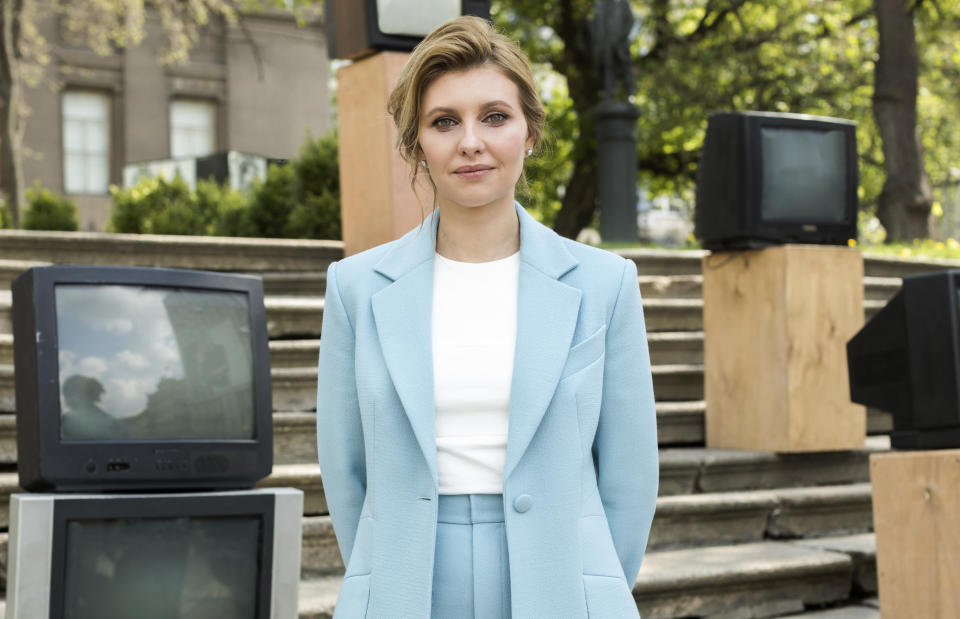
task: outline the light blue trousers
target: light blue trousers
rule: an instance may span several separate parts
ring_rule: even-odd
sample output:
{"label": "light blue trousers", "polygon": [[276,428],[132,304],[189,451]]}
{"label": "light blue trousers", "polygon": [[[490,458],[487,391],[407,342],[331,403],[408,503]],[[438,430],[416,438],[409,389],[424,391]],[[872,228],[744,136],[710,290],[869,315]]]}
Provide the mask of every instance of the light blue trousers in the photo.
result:
{"label": "light blue trousers", "polygon": [[438,523],[432,595],[432,618],[437,619],[501,619],[510,617],[510,590],[509,567],[502,495],[475,494],[471,495],[440,495],[438,505]]}

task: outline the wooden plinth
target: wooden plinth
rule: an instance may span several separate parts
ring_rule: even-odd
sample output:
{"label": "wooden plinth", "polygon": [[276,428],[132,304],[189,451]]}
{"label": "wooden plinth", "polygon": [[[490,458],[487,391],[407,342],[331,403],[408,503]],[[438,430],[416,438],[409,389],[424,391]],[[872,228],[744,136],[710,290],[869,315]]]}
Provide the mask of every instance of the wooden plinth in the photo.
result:
{"label": "wooden plinth", "polygon": [[349,255],[397,238],[421,223],[423,215],[429,214],[432,192],[426,185],[415,194],[410,185],[410,168],[400,157],[395,147],[396,131],[392,118],[387,114],[387,100],[408,57],[408,53],[382,52],[355,62],[338,70],[338,122],[342,228],[345,254]]}
{"label": "wooden plinth", "polygon": [[703,267],[706,439],[708,447],[793,452],[863,448],[866,429],[865,408],[850,402],[845,343],[863,326],[863,261],[859,250],[839,246],[786,245],[757,250],[715,253],[704,258]]}
{"label": "wooden plinth", "polygon": [[881,615],[884,619],[952,619],[960,616],[960,449],[947,450],[896,452],[871,455],[870,460],[874,527],[876,534],[878,579]]}

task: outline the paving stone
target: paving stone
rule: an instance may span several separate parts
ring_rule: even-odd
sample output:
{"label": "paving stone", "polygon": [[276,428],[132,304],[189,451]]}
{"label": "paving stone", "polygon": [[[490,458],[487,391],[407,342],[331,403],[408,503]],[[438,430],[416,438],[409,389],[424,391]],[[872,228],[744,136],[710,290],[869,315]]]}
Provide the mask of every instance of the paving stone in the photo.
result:
{"label": "paving stone", "polygon": [[871,488],[868,482],[842,485],[774,490],[779,505],[771,514],[767,527],[767,536],[774,538],[802,538],[872,531],[872,515]]}
{"label": "paving stone", "polygon": [[846,599],[849,593],[853,568],[850,558],[844,554],[816,550],[779,542],[760,542],[756,543],[667,551],[651,552],[647,554],[633,590],[641,615],[647,618],[726,615],[750,612],[739,616],[768,616],[785,613],[787,608],[802,610],[804,604],[820,604]]}
{"label": "paving stone", "polygon": [[876,556],[876,538],[874,533],[861,533],[861,534],[800,540],[792,542],[800,546],[847,554],[853,562],[854,569],[853,592],[859,596],[876,595],[878,591]]}

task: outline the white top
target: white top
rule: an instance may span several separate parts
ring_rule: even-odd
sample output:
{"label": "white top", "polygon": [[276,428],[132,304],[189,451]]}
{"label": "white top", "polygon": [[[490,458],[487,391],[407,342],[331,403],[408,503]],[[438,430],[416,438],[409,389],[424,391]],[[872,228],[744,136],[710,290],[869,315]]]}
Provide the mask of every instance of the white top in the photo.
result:
{"label": "white top", "polygon": [[508,414],[517,328],[517,296],[520,256],[518,252],[506,258],[482,263],[457,262],[435,254],[432,314],[432,344],[436,416],[435,421],[439,494],[502,494],[508,427]]}

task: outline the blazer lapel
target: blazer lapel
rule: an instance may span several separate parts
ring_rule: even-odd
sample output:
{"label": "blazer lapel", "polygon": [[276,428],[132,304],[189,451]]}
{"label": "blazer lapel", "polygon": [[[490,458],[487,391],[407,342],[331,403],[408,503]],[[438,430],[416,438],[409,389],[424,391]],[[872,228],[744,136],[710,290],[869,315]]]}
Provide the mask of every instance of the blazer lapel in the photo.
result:
{"label": "blazer lapel", "polygon": [[557,235],[537,222],[521,207],[516,205],[521,225],[521,259],[519,279],[517,338],[510,398],[508,439],[504,478],[510,475],[526,450],[553,396],[573,338],[579,312],[581,291],[557,280],[578,263]]}
{"label": "blazer lapel", "polygon": [[434,239],[437,219],[432,213],[422,226],[410,232],[375,266],[375,270],[394,282],[372,296],[372,305],[379,340],[386,365],[394,385],[435,482],[437,477],[431,317],[432,305]]}

